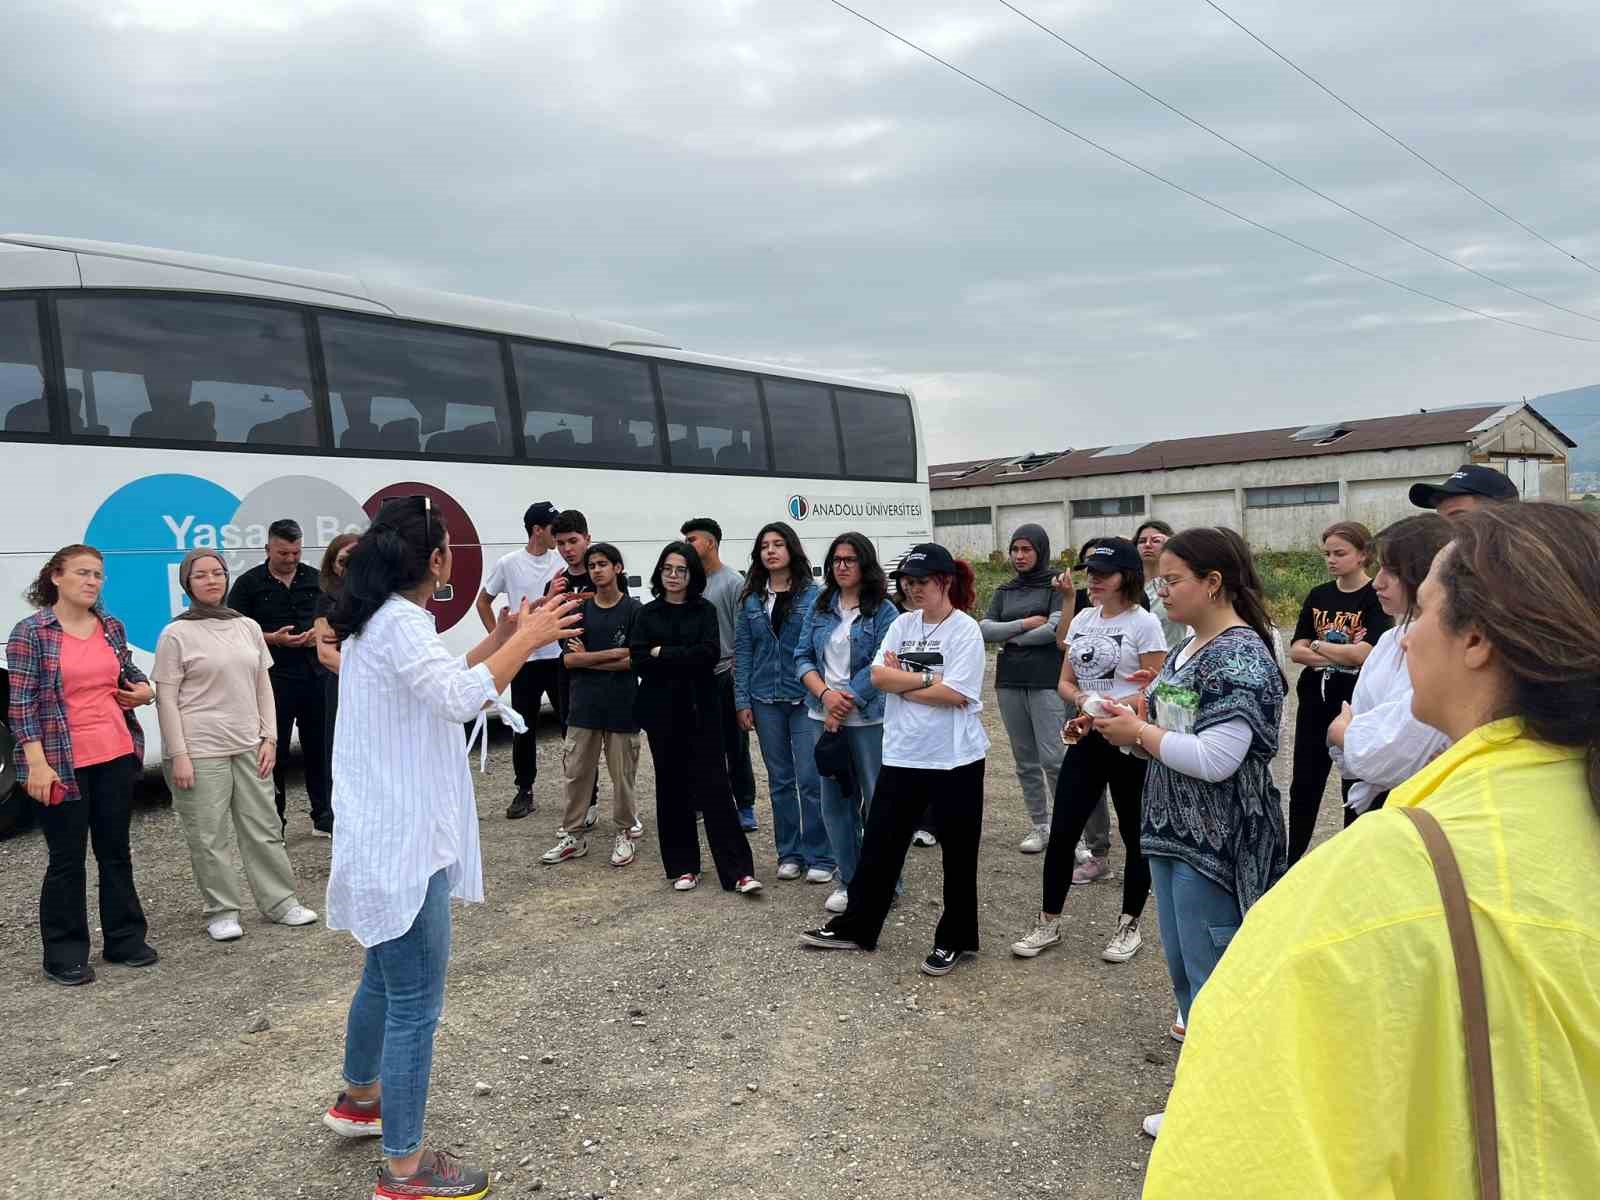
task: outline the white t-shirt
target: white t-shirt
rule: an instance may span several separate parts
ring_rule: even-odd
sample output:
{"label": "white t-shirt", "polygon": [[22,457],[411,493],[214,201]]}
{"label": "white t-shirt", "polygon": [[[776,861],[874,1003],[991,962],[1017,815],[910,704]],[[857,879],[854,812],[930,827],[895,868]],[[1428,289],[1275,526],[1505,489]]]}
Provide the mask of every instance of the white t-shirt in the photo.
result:
{"label": "white t-shirt", "polygon": [[[506,555],[495,564],[483,586],[484,591],[493,598],[504,594],[513,610],[519,608],[524,599],[536,604],[544,595],[547,584],[566,566],[558,551],[550,550],[541,555],[532,555],[523,547]],[[556,642],[530,653],[528,661],[559,658],[562,649]]]}
{"label": "white t-shirt", "polygon": [[[850,691],[851,675],[851,632],[859,616],[859,606],[846,606],[841,601],[839,607],[841,618],[824,646],[822,672],[826,687],[836,690]],[[847,726],[860,726],[883,723],[881,719],[870,721],[865,718],[859,706],[853,708],[843,724]],[[811,713],[812,719],[822,722],[825,716],[820,711]]]}
{"label": "white t-shirt", "polygon": [[1079,687],[1083,692],[1104,694],[1111,697],[1127,695],[1141,689],[1130,679],[1140,668],[1140,655],[1148,653],[1167,653],[1167,641],[1159,618],[1141,607],[1134,606],[1112,618],[1105,618],[1099,605],[1082,610],[1071,620],[1067,640],[1067,654]]}
{"label": "white t-shirt", "polygon": [[883,742],[883,764],[891,766],[928,769],[953,769],[984,758],[990,742],[981,724],[981,695],[986,659],[982,634],[977,621],[961,611],[953,612],[942,621],[926,624],[919,609],[901,614],[889,628],[873,662],[883,666],[886,650],[899,656],[911,651],[942,655],[942,661],[930,668],[942,674],[942,682],[969,699],[961,708],[921,704],[893,693],[887,693]]}

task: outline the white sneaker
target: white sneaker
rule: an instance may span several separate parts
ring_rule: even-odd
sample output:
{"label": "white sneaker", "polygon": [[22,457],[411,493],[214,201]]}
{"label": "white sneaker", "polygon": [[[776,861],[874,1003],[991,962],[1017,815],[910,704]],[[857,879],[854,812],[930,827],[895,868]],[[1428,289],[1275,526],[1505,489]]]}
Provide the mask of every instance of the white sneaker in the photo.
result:
{"label": "white sneaker", "polygon": [[835,888],[824,903],[825,910],[836,914],[845,912],[848,907],[848,893],[846,888],[841,886]]}
{"label": "white sneaker", "polygon": [[681,892],[686,892],[695,889],[698,883],[699,875],[691,873],[687,873],[678,877],[673,884],[674,889]]}
{"label": "white sneaker", "polygon": [[832,869],[826,869],[818,867],[813,867],[806,870],[806,882],[813,884],[826,884],[834,881],[835,873]]}
{"label": "white sneaker", "polygon": [[645,830],[642,820],[636,819],[626,832],[629,838],[636,841],[643,838]]}
{"label": "white sneaker", "polygon": [[621,833],[616,838],[613,851],[610,860],[612,866],[619,867],[629,865],[634,861],[636,854],[636,849],[633,842],[626,833]]}
{"label": "white sneaker", "polygon": [[276,923],[287,926],[306,926],[314,923],[319,919],[317,912],[297,903],[278,918]]}
{"label": "white sneaker", "polygon": [[764,885],[758,880],[751,876],[740,877],[735,886],[735,891],[741,894],[748,895],[762,891]]}
{"label": "white sneaker", "polygon": [[781,881],[791,881],[801,878],[802,870],[800,864],[791,861],[780,864],[777,871],[777,878]]}
{"label": "white sneaker", "polygon": [[542,855],[541,862],[547,865],[555,865],[570,859],[586,855],[588,850],[587,838],[578,838],[568,833],[563,833],[556,845]]}
{"label": "white sneaker", "polygon": [[592,802],[587,810],[583,823],[585,829],[591,829],[597,824],[599,817],[599,808],[597,802]]}
{"label": "white sneaker", "polygon": [[1118,930],[1101,954],[1104,961],[1118,963],[1124,963],[1130,961],[1142,946],[1142,937],[1139,931],[1138,919],[1124,914],[1120,919]]}
{"label": "white sneaker", "polygon": [[1144,1133],[1153,1139],[1157,1139],[1164,1120],[1164,1111],[1146,1116],[1142,1122],[1142,1128]]}
{"label": "white sneaker", "polygon": [[1022,840],[1019,847],[1020,852],[1026,854],[1037,854],[1043,852],[1046,847],[1048,840],[1049,831],[1047,826],[1035,826]]}
{"label": "white sneaker", "polygon": [[1037,957],[1042,951],[1060,943],[1061,939],[1060,924],[1060,917],[1050,920],[1040,919],[1033,930],[1023,939],[1012,944],[1011,948],[1015,956],[1027,958]]}
{"label": "white sneaker", "polygon": [[937,839],[933,833],[927,830],[919,829],[914,832],[912,840],[913,845],[924,847],[931,847],[937,845]]}
{"label": "white sneaker", "polygon": [[236,940],[242,937],[243,931],[238,918],[224,918],[209,922],[207,929],[208,935],[215,941],[219,942]]}
{"label": "white sneaker", "polygon": [[1074,856],[1076,864],[1081,864],[1087,861],[1093,856],[1091,852],[1084,841],[1080,839],[1077,844],[1074,851]]}

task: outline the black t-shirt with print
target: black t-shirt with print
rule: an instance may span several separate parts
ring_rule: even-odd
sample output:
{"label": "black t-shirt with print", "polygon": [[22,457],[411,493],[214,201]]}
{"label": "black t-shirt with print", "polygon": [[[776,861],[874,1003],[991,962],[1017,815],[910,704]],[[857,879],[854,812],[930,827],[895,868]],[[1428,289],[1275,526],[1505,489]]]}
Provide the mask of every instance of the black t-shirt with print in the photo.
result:
{"label": "black t-shirt with print", "polygon": [[[1392,627],[1392,619],[1383,610],[1375,590],[1370,582],[1355,591],[1343,592],[1335,580],[1315,587],[1307,596],[1291,641],[1317,640],[1337,644],[1376,643],[1384,632]],[[1298,689],[1301,697],[1322,693],[1322,674],[1328,674],[1330,688],[1337,680],[1341,692],[1352,691],[1358,667],[1330,667],[1324,668],[1308,668],[1301,673]]]}
{"label": "black t-shirt with print", "polygon": [[[632,669],[617,671],[576,668],[566,671],[570,682],[566,725],[579,728],[634,732],[638,729],[633,712],[638,683]],[[587,600],[582,608],[583,643],[585,650],[592,652],[628,647],[634,619],[641,606],[636,598],[626,596],[610,608],[603,607],[594,599]]]}

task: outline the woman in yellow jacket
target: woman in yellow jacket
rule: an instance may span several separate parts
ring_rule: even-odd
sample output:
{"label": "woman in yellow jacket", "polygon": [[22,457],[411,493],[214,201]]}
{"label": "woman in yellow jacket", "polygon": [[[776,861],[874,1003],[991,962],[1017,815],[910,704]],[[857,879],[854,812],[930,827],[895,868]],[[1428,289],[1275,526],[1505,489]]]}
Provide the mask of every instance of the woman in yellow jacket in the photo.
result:
{"label": "woman in yellow jacket", "polygon": [[1422,806],[1440,823],[1462,868],[1483,965],[1492,1053],[1501,1193],[1508,1198],[1568,1198],[1600,1194],[1600,801],[1600,521],[1574,508],[1539,503],[1491,506],[1461,521],[1419,592],[1419,613],[1405,639],[1416,718],[1449,734],[1455,744],[1391,795],[1387,809],[1370,815],[1297,865],[1250,913],[1190,1015],[1187,1041],[1146,1180],[1147,1198],[1468,1200],[1478,1194],[1461,999],[1438,883],[1418,832],[1399,808]]}

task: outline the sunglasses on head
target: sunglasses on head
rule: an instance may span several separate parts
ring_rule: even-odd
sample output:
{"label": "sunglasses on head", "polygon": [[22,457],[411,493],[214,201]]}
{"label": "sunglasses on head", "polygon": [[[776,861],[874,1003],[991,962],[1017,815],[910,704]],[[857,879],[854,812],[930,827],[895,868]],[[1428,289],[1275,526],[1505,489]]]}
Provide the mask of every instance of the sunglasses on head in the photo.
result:
{"label": "sunglasses on head", "polygon": [[[431,497],[425,494],[412,494],[393,498],[399,502],[416,505],[424,520],[424,529],[431,528],[432,508]],[[433,593],[432,600],[441,603],[453,600],[454,596],[453,584],[446,582],[437,587]]]}

